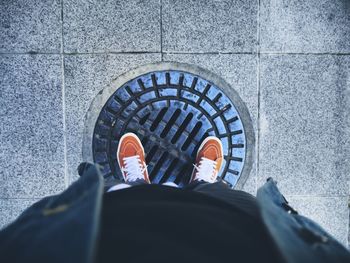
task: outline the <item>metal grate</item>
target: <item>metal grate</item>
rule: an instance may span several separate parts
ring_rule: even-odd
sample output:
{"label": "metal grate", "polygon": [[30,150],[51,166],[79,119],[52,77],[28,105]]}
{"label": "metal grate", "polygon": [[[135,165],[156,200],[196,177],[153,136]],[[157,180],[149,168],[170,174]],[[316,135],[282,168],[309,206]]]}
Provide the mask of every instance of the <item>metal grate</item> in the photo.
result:
{"label": "metal grate", "polygon": [[245,132],[239,115],[231,100],[213,83],[198,76],[190,73],[174,70],[147,73],[131,80],[115,91],[103,107],[99,115],[95,126],[93,140],[93,157],[95,162],[103,166],[103,172],[105,177],[113,176],[122,178],[116,158],[116,151],[120,137],[127,132],[133,132],[137,134],[144,145],[150,178],[153,183],[163,183],[169,181],[174,182],[182,186],[188,183],[193,168],[192,164],[195,158],[197,150],[201,142],[209,135],[214,135],[221,139],[224,149],[224,163],[219,175],[233,187],[241,175],[245,158],[246,148]]}

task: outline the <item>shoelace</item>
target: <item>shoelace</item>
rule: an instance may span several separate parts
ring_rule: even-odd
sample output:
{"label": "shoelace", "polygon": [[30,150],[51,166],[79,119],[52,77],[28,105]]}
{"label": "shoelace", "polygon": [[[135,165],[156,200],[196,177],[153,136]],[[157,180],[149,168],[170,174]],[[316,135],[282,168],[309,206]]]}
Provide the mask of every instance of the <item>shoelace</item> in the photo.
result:
{"label": "shoelace", "polygon": [[196,180],[201,180],[212,183],[215,181],[216,177],[216,168],[217,162],[204,157],[202,157],[197,167],[195,164],[193,164],[197,171],[195,177]]}
{"label": "shoelace", "polygon": [[123,159],[125,165],[122,169],[122,171],[126,173],[126,177],[128,181],[133,182],[139,179],[143,179],[144,181],[144,172],[147,168],[148,167],[144,164],[146,163],[141,163],[140,156],[138,155],[135,156],[125,157]]}

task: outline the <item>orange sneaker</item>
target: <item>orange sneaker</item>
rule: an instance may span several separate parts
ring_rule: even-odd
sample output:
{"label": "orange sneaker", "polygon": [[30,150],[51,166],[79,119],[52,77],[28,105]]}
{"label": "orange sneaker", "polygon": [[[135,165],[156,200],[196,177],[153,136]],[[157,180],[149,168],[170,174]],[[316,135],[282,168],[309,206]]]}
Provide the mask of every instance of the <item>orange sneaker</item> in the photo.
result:
{"label": "orange sneaker", "polygon": [[150,182],[146,164],[145,159],[144,149],[138,137],[133,133],[127,133],[121,137],[118,147],[117,154],[117,158],[120,169],[122,172],[125,182],[128,183],[142,182],[143,181],[150,184]]}
{"label": "orange sneaker", "polygon": [[197,153],[196,160],[192,174],[191,178],[190,183],[194,181],[204,181],[210,183],[214,183],[221,168],[223,157],[223,150],[221,141],[217,137],[213,136],[209,136],[201,144]]}

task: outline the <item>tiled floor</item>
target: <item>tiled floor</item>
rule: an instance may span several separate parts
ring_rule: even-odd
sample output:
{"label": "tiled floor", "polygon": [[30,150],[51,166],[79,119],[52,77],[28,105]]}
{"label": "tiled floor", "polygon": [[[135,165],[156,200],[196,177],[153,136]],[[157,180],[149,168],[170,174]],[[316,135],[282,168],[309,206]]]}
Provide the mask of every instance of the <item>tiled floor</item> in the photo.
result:
{"label": "tiled floor", "polygon": [[342,0],[309,0],[305,1],[259,0],[238,1],[234,0],[189,1],[175,0],[128,1],[110,0],[102,2],[97,0],[87,1],[57,0],[42,1],[17,0],[3,2],[0,7],[0,165],[0,225],[4,225],[17,216],[22,210],[41,197],[59,192],[77,178],[76,168],[81,159],[82,130],[85,114],[94,96],[119,75],[142,64],[161,61],[174,61],[195,64],[219,74],[238,92],[250,111],[256,136],[256,160],[245,188],[252,193],[270,176],[276,179],[280,188],[298,210],[317,221],[344,244],[348,243],[349,214],[350,140],[350,2]]}

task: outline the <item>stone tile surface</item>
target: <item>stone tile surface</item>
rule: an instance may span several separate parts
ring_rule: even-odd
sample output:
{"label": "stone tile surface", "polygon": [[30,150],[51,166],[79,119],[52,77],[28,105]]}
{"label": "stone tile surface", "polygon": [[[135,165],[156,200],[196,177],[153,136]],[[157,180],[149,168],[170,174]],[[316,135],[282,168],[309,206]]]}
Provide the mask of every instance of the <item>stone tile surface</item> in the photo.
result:
{"label": "stone tile surface", "polygon": [[0,79],[0,106],[1,110],[0,115],[0,161],[1,167],[0,176],[4,181],[1,187],[0,198],[16,197],[38,197],[55,193],[64,189],[65,184],[64,165],[64,147],[62,101],[61,60],[59,55],[1,55],[0,60],[0,71],[3,75]]}
{"label": "stone tile surface", "polygon": [[275,0],[268,0],[266,1],[261,1],[260,14],[260,20],[261,30],[260,35],[262,51],[293,52],[309,52],[313,53],[332,52],[341,52],[350,53],[350,2],[345,0],[312,0],[308,1],[296,0],[291,1]]}
{"label": "stone tile surface", "polygon": [[64,48],[66,52],[93,52],[112,51],[123,52],[127,51],[131,52],[140,51],[160,51],[160,0],[154,0],[144,1],[132,0],[124,1],[120,0],[96,1],[98,0],[88,1],[81,1],[65,0],[63,9],[64,19],[63,30],[64,28]]}
{"label": "stone tile surface", "polygon": [[129,70],[147,63],[158,62],[161,58],[160,54],[124,54],[120,55],[91,55],[65,56],[65,89],[66,111],[67,144],[68,173],[71,180],[77,179],[77,174],[76,169],[81,161],[84,120],[85,115],[93,99],[99,91],[108,86],[112,80]]}
{"label": "stone tile surface", "polygon": [[37,201],[36,199],[0,199],[0,230],[16,219],[25,209]]}
{"label": "stone tile surface", "polygon": [[309,218],[313,220],[339,241],[345,246],[348,247],[348,224],[349,220],[348,203],[348,197],[314,197],[310,196],[306,197],[294,196],[286,197],[291,206],[296,209],[298,213]]}
{"label": "stone tile surface", "polygon": [[60,0],[50,0],[46,1],[36,0],[14,0],[12,1],[1,1],[0,10],[0,52],[60,52],[61,46],[61,9]]}
{"label": "stone tile surface", "polygon": [[[7,196],[7,190],[6,185],[5,187],[7,177],[4,172],[0,172],[0,194],[4,196]],[[4,163],[5,158],[0,156],[0,163]]]}
{"label": "stone tile surface", "polygon": [[3,187],[3,192],[0,193],[0,198],[38,198],[61,193],[66,187],[65,183],[64,162],[47,162],[43,160],[38,160],[34,158],[25,158],[15,155],[5,155],[0,158],[1,169],[0,174],[5,179]]}
{"label": "stone tile surface", "polygon": [[250,52],[255,51],[257,40],[257,18],[258,2],[253,0],[241,1],[233,0],[205,1],[198,1],[192,0],[188,1],[174,0],[164,0],[162,9],[163,47],[163,51],[188,52]]}
{"label": "stone tile surface", "polygon": [[256,159],[255,157],[250,174],[246,181],[241,190],[251,194],[251,195],[256,196],[257,190],[257,174],[256,163]]}
{"label": "stone tile surface", "polygon": [[320,56],[296,55],[292,56],[281,55],[277,56],[262,56],[261,67],[260,110],[260,135],[259,186],[268,177],[276,178],[283,193],[295,195],[316,195],[341,196],[349,194],[349,162],[350,154],[349,149],[350,131],[349,118],[350,84],[349,79],[350,57],[338,56]]}
{"label": "stone tile surface", "polygon": [[64,160],[63,156],[63,124],[62,101],[61,61],[59,55],[0,55],[0,71],[2,75],[0,79],[0,84],[1,88],[0,93],[0,127],[0,155],[14,155],[26,157],[30,156],[36,159],[60,162]]}

